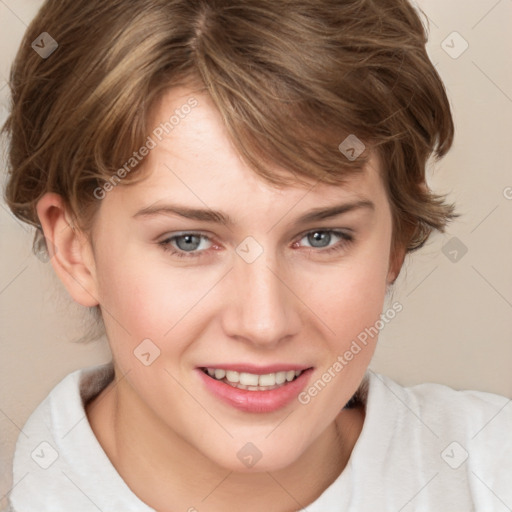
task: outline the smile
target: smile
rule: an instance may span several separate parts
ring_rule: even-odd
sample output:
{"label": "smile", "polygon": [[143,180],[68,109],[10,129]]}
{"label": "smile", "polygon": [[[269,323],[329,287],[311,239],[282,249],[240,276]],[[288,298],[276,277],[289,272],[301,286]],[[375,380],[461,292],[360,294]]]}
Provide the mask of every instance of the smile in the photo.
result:
{"label": "smile", "polygon": [[225,404],[247,413],[268,413],[275,412],[295,402],[300,392],[304,390],[311,378],[314,368],[303,365],[280,363],[264,366],[258,366],[248,363],[234,363],[232,364],[215,364],[196,367],[196,372],[208,393]]}
{"label": "smile", "polygon": [[202,371],[214,379],[239,389],[251,391],[269,391],[281,387],[287,383],[293,381],[300,376],[304,371],[300,370],[280,371],[261,375],[245,372],[240,372],[229,370],[214,368],[201,368]]}

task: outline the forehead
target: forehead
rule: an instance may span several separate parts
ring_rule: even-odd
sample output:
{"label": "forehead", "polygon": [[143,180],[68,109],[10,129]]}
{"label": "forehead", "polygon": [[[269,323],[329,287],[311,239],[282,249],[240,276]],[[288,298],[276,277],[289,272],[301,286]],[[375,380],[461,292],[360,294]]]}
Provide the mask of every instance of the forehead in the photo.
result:
{"label": "forehead", "polygon": [[[370,198],[377,203],[383,199],[384,189],[382,185],[379,159],[376,154],[372,154],[363,172],[351,172],[343,184],[325,184],[316,179],[301,177],[291,185],[275,185],[255,173],[242,159],[234,147],[218,112],[207,94],[185,87],[172,89],[162,96],[155,105],[148,120],[148,126],[150,131],[162,126],[167,126],[168,133],[164,133],[145,159],[142,168],[144,179],[129,187],[118,187],[111,196],[124,196],[127,202],[138,208],[167,198],[178,199],[194,206],[218,208],[230,206],[242,210],[268,211],[280,203],[297,204],[304,208],[346,199],[355,200]],[[293,176],[290,171],[275,167],[270,170],[276,175]],[[191,109],[182,107],[193,103],[197,106]],[[166,125],[172,117],[173,125]],[[340,161],[344,157],[340,152]]]}

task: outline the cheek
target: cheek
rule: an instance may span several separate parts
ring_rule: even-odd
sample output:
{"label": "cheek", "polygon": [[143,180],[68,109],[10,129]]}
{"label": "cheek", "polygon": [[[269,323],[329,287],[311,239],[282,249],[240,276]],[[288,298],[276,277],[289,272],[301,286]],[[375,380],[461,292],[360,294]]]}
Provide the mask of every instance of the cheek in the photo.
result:
{"label": "cheek", "polygon": [[325,331],[326,347],[330,355],[326,364],[330,365],[339,357],[352,349],[354,356],[349,353],[345,359],[352,361],[348,373],[354,372],[357,374],[366,369],[375,349],[376,335],[368,336],[367,332],[375,332],[370,330],[381,316],[385,294],[385,288],[373,280],[371,275],[367,272],[360,274],[353,272],[344,282],[340,282],[338,286],[332,284],[328,292],[314,298],[320,312],[320,317],[329,329]]}
{"label": "cheek", "polygon": [[101,271],[98,275],[100,302],[104,310],[105,326],[114,352],[131,352],[142,340],[149,338],[162,348],[169,346],[169,340],[173,340],[172,346],[174,351],[180,351],[180,339],[185,346],[187,340],[181,336],[176,337],[184,325],[194,326],[194,315],[198,315],[198,306],[218,280],[219,275],[213,270],[209,271],[195,272],[189,268],[180,268],[166,263],[165,254],[153,253],[151,258],[140,251],[124,249],[122,259],[115,257],[116,252],[114,246],[111,251],[100,263]]}
{"label": "cheek", "polygon": [[358,387],[375,351],[378,333],[375,327],[381,315],[386,291],[387,261],[382,252],[370,251],[351,262],[340,266],[335,270],[325,271],[325,275],[317,276],[316,282],[312,285],[308,294],[308,304],[322,321],[326,353],[316,378],[299,398],[302,404],[312,407],[310,415],[318,417],[320,422],[326,422],[336,416]]}
{"label": "cheek", "polygon": [[340,342],[345,342],[357,336],[362,330],[374,324],[382,312],[387,286],[389,244],[385,237],[379,237],[374,243],[366,244],[365,248],[339,264],[325,268],[311,277],[307,293],[308,301],[310,306],[334,333],[330,333]]}

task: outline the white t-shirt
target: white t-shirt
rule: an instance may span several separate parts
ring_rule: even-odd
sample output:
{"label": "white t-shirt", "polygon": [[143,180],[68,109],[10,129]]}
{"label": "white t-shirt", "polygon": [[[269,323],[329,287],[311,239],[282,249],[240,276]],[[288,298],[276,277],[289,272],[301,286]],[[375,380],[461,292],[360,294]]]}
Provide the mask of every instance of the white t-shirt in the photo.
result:
{"label": "white t-shirt", "polygon": [[[423,384],[406,388],[386,377],[369,370],[365,378],[361,396],[366,408],[364,426],[345,469],[314,503],[307,505],[303,512],[425,511],[432,512],[502,512],[512,509],[512,401],[496,394],[473,391],[456,391],[440,384]],[[113,376],[113,367],[109,364],[75,371],[63,379],[31,415],[17,441],[13,471],[13,489],[9,496],[12,512],[155,512],[133,493],[116,471],[95,437],[85,414],[84,403],[106,386]]]}

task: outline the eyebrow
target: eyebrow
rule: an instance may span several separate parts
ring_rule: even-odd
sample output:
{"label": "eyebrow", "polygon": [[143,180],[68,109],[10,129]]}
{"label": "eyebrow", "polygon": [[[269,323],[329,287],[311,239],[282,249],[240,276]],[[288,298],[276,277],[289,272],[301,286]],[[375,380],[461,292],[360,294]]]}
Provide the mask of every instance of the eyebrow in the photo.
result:
{"label": "eyebrow", "polygon": [[[162,205],[152,205],[136,212],[133,216],[135,218],[145,218],[160,215],[176,215],[192,220],[216,223],[228,225],[235,225],[234,220],[228,215],[222,212],[209,209],[201,209],[191,208],[179,205],[164,204]],[[375,210],[375,205],[372,201],[366,200],[359,201],[335,205],[325,208],[317,208],[309,211],[295,220],[296,224],[307,223],[323,220],[341,215],[355,210],[366,209]]]}

